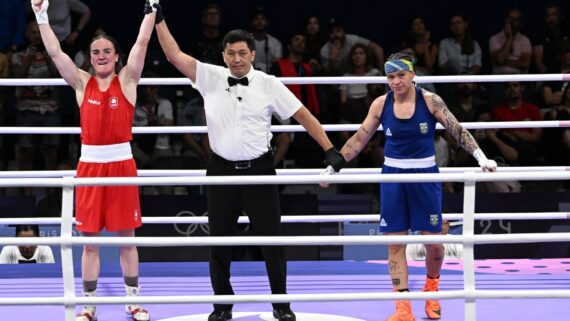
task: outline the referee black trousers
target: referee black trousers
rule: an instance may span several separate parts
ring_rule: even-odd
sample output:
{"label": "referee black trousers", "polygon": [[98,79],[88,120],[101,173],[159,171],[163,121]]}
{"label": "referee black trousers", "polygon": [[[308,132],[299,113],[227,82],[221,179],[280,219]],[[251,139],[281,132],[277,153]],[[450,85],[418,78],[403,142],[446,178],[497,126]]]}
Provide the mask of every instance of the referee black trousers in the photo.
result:
{"label": "referee black trousers", "polygon": [[[237,220],[241,213],[245,213],[250,219],[251,232],[256,236],[281,236],[280,219],[281,210],[277,185],[209,185],[207,189],[209,232],[210,236],[234,236],[237,231]],[[276,175],[271,155],[267,154],[252,162],[250,168],[243,168],[242,164],[238,164],[227,161],[217,155],[213,155],[208,162],[207,171],[207,176],[271,175]],[[230,281],[231,247],[225,246],[210,246],[209,266],[211,282],[215,295],[234,295]],[[283,246],[262,246],[261,250],[264,258],[272,294],[286,294],[286,260]],[[232,304],[214,304],[214,309],[232,309]],[[281,308],[288,307],[289,303],[273,304],[274,308]]]}

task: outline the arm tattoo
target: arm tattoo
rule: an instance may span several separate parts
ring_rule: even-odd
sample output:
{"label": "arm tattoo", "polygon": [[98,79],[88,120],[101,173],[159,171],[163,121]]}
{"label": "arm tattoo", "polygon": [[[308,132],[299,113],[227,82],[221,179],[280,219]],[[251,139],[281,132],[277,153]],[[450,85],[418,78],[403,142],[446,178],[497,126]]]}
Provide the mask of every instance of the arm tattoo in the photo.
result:
{"label": "arm tattoo", "polygon": [[362,150],[365,144],[361,144],[359,141],[359,138],[355,138],[355,136],[364,134],[368,141],[370,135],[370,131],[363,126],[358,129],[357,135],[352,136],[345,144],[342,150],[343,154],[348,162],[349,161],[356,157],[358,153]]}
{"label": "arm tattoo", "polygon": [[452,135],[459,145],[463,147],[465,150],[471,154],[479,148],[476,142],[470,133],[459,123],[455,117],[447,107],[443,100],[438,95],[434,94],[432,96],[432,102],[435,112],[441,112],[447,123],[446,130]]}
{"label": "arm tattoo", "polygon": [[399,278],[396,278],[392,279],[392,282],[394,286],[398,286],[402,283],[401,282]]}

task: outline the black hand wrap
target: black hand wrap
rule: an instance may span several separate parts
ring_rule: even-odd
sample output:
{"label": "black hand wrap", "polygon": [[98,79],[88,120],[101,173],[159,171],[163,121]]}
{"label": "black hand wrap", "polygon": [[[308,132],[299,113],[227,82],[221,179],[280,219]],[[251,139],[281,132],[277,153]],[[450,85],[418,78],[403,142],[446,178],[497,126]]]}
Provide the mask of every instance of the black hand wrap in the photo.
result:
{"label": "black hand wrap", "polygon": [[159,4],[154,4],[154,6],[156,9],[156,15],[155,24],[158,24],[164,20],[163,12],[162,10],[162,6]]}
{"label": "black hand wrap", "polygon": [[325,160],[326,166],[330,165],[337,172],[338,172],[343,168],[346,163],[345,159],[344,158],[340,152],[333,147],[332,147],[325,152]]}
{"label": "black hand wrap", "polygon": [[145,14],[149,14],[153,12],[153,7],[156,8],[156,13],[155,24],[158,24],[164,20],[164,18],[161,5],[159,4],[154,4],[151,6],[148,0],[145,1],[144,12]]}
{"label": "black hand wrap", "polygon": [[146,0],[145,3],[143,12],[145,13],[143,14],[150,14],[152,12],[152,8],[149,2],[149,0]]}

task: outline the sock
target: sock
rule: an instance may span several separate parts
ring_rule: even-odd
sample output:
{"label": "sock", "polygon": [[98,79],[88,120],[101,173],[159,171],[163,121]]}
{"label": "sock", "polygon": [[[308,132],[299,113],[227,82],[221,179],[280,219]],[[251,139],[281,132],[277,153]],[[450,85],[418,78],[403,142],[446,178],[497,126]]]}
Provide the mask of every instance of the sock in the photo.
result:
{"label": "sock", "polygon": [[427,274],[427,278],[432,279],[439,279],[440,277],[440,275],[439,275],[436,277],[431,277],[428,275]]}
{"label": "sock", "polygon": [[403,289],[399,289],[395,291],[399,292],[409,292],[409,289],[407,288]]}
{"label": "sock", "polygon": [[130,287],[139,287],[138,276],[134,276],[130,277],[128,276],[124,276],[124,281],[125,285],[129,286]]}
{"label": "sock", "polygon": [[83,280],[83,291],[86,292],[92,292],[96,291],[98,282],[98,280],[89,281]]}

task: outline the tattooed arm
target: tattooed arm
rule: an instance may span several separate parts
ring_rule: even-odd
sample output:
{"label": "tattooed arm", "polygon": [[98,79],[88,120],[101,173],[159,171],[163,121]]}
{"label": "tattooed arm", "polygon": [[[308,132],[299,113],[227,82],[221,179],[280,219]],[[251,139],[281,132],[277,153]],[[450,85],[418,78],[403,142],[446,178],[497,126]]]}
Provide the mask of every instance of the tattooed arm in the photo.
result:
{"label": "tattooed arm", "polygon": [[383,109],[386,95],[384,95],[374,100],[370,107],[368,115],[356,133],[351,137],[348,140],[342,148],[340,152],[347,162],[352,160],[366,145],[377,130],[380,123],[380,116]]}
{"label": "tattooed arm", "polygon": [[442,98],[436,94],[423,90],[423,94],[430,110],[434,116],[453,137],[460,146],[476,158],[483,171],[495,171],[497,164],[492,160],[488,160],[484,153],[479,147],[472,135],[460,124],[448,108]]}

